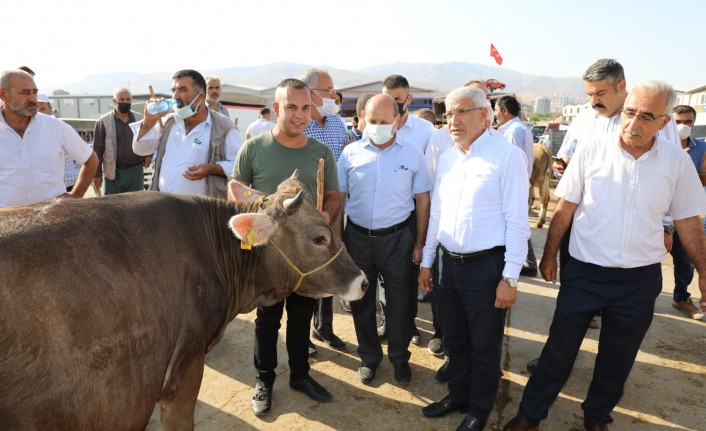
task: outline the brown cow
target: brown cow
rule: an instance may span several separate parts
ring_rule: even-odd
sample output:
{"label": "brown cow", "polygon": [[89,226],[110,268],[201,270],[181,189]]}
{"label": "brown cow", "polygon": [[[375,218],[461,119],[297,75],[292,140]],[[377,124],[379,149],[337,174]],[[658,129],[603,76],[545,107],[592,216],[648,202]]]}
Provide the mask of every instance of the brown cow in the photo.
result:
{"label": "brown cow", "polygon": [[532,174],[530,178],[530,184],[529,195],[530,197],[529,206],[533,208],[534,198],[534,187],[538,187],[540,200],[540,211],[536,227],[541,228],[545,222],[547,210],[550,198],[550,193],[549,186],[552,160],[550,151],[545,145],[535,143],[533,146],[533,154],[534,158]]}
{"label": "brown cow", "polygon": [[194,196],[177,196],[164,193],[140,192],[93,199],[66,199],[0,210],[0,428],[6,430],[144,430],[156,403],[160,401],[162,430],[190,430],[207,352],[219,341],[228,323],[239,313],[282,300],[297,287],[299,294],[315,297],[337,294],[348,301],[362,298],[367,282],[336,236],[308,199],[303,199],[300,184],[291,178],[281,185],[277,193],[253,203],[236,203]]}

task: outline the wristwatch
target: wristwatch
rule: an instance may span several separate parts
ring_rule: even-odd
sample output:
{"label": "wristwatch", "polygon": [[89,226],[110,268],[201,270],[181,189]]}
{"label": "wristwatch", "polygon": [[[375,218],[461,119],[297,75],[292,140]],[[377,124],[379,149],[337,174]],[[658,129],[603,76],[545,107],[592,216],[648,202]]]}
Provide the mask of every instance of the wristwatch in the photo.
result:
{"label": "wristwatch", "polygon": [[663,225],[664,233],[666,234],[673,235],[675,232],[675,227],[672,225]]}
{"label": "wristwatch", "polygon": [[507,284],[511,287],[513,288],[517,288],[518,283],[518,279],[514,278],[511,278],[507,276],[503,276],[502,279],[503,282]]}

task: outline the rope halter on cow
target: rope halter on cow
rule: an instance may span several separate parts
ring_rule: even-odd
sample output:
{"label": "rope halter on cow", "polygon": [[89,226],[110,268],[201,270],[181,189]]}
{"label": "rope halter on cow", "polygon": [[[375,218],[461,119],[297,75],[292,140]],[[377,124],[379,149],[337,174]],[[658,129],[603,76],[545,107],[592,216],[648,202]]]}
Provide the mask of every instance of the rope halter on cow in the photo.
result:
{"label": "rope halter on cow", "polygon": [[310,271],[306,272],[302,272],[285,254],[277,245],[274,241],[269,241],[281,255],[284,259],[300,276],[300,277],[294,288],[291,292],[296,292],[300,287],[303,280],[305,276],[312,274],[324,268],[334,261],[341,253],[343,250],[344,246],[341,247],[336,254],[335,254],[326,262]]}

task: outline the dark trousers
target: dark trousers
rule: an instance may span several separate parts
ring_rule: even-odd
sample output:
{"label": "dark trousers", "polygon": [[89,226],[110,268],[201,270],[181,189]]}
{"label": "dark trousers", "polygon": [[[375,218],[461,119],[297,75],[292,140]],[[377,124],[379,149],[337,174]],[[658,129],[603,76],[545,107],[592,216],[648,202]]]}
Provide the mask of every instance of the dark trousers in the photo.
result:
{"label": "dark trousers", "polygon": [[547,341],[543,349],[537,368],[529,379],[520,404],[519,416],[529,420],[540,420],[547,417],[549,407],[557,397],[568,378],[591,319],[597,312],[602,311],[602,326],[593,377],[585,400],[582,404],[585,426],[613,422],[610,413],[622,397],[624,384],[630,372],[643,339],[651,323],[656,299],[662,288],[661,267],[659,263],[637,268],[607,268],[582,262],[571,257],[564,270],[555,312]]}
{"label": "dark trousers", "polygon": [[440,287],[442,251],[439,246],[437,247],[436,254],[436,258],[432,267],[432,284],[435,290],[430,293],[431,298],[430,302],[432,313],[432,321],[435,333],[438,336],[443,336],[443,332],[441,328],[438,296],[435,291]]}
{"label": "dark trousers", "polygon": [[694,275],[694,266],[684,248],[677,232],[673,233],[673,242],[671,252],[670,252],[673,258],[674,272],[674,279],[675,285],[673,295],[673,300],[676,302],[689,300],[691,295],[688,291],[688,287],[692,282]]}
{"label": "dark trousers", "polygon": [[328,337],[334,333],[332,325],[333,319],[333,297],[328,297],[315,300],[315,305],[313,318],[314,330],[324,337]]}
{"label": "dark trousers", "polygon": [[437,290],[445,346],[450,360],[449,365],[450,380],[448,386],[450,396],[455,403],[468,405],[469,413],[486,422],[493,408],[502,374],[500,366],[504,325],[507,310],[494,307],[497,286],[501,279],[504,262],[504,253],[498,253],[478,261],[462,264],[453,264],[445,253],[442,257],[442,274],[440,286]]}
{"label": "dark trousers", "polygon": [[277,344],[278,334],[285,305],[287,309],[286,344],[289,358],[290,374],[290,381],[301,381],[307,377],[310,369],[308,362],[308,347],[310,324],[315,300],[292,293],[286,299],[271,306],[258,306],[255,324],[255,337],[254,360],[258,380],[272,385],[276,377],[275,370],[277,363]]}
{"label": "dark trousers", "polygon": [[[386,301],[386,316],[388,347],[388,357],[392,363],[408,363],[410,355],[408,348],[411,340],[416,308],[416,290],[412,282],[412,248],[415,240],[408,227],[388,235],[372,238],[348,225],[344,231],[343,238],[347,250],[357,265],[365,274],[368,280],[377,280],[379,275],[383,276]],[[376,327],[376,289],[371,288],[366,290],[364,297],[360,300],[351,302],[351,307],[358,343],[358,354],[363,363],[381,363],[383,355]]]}
{"label": "dark trousers", "polygon": [[532,243],[531,238],[528,238],[528,251],[526,259],[526,264],[528,268],[533,269],[537,269],[537,262]]}
{"label": "dark trousers", "polygon": [[127,167],[116,167],[115,176],[115,180],[105,179],[105,195],[116,194],[127,192],[139,191],[143,190],[144,176],[144,171],[142,163]]}

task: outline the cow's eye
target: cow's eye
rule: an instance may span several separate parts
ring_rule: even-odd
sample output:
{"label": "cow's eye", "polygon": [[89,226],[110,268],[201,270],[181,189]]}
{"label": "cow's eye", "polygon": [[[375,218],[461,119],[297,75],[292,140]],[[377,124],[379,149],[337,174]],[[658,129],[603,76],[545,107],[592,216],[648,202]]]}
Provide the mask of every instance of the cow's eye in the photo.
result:
{"label": "cow's eye", "polygon": [[314,238],[313,242],[317,245],[325,245],[327,242],[327,240],[325,236],[319,236],[315,238]]}
{"label": "cow's eye", "polygon": [[266,209],[266,205],[264,202],[260,204],[260,209],[264,210]]}

